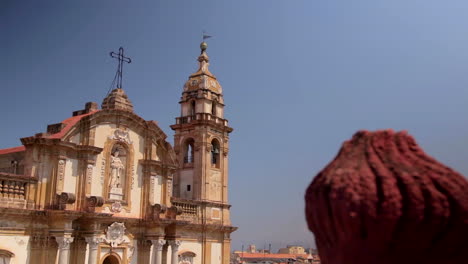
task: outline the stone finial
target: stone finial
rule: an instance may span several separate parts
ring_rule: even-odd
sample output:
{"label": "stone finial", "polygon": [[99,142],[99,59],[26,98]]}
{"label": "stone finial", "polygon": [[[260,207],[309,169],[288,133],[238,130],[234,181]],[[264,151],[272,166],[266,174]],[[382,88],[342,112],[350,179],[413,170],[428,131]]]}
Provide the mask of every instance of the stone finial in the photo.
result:
{"label": "stone finial", "polygon": [[202,42],[200,46],[201,50],[201,53],[197,60],[198,60],[199,66],[198,70],[194,73],[190,75],[189,80],[185,83],[184,87],[184,91],[194,91],[202,89],[206,89],[210,90],[215,93],[220,94],[222,93],[222,88],[214,75],[209,70],[209,57],[206,52],[207,46],[206,42]]}
{"label": "stone finial", "polygon": [[429,264],[442,263],[447,264],[468,263],[468,182],[463,176],[425,154],[412,137],[405,132],[395,132],[388,130],[373,132],[362,131],[355,134],[352,139],[344,143],[336,158],[317,175],[307,189],[305,197],[308,227],[314,233],[321,260],[325,264],[387,264],[394,263],[405,264],[422,263]]}
{"label": "stone finial", "polygon": [[126,94],[124,90],[120,88],[113,89],[103,101],[101,106],[103,110],[110,109],[116,109],[128,111],[133,112],[133,105]]}

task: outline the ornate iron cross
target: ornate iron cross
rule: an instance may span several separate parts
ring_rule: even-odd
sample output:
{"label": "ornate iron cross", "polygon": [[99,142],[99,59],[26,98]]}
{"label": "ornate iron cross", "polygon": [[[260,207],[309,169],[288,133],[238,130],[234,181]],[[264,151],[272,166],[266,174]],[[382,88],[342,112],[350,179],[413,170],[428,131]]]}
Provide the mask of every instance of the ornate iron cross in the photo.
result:
{"label": "ornate iron cross", "polygon": [[110,56],[117,59],[119,63],[118,65],[117,74],[117,88],[122,88],[122,84],[123,66],[123,62],[131,63],[131,59],[127,57],[124,56],[124,50],[121,46],[119,49],[119,53],[111,52],[110,51]]}

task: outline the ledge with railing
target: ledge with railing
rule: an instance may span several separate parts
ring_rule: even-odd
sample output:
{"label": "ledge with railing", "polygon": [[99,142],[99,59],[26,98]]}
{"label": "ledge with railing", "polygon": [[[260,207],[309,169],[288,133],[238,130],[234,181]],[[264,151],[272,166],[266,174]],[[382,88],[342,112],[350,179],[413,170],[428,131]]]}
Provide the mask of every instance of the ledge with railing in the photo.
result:
{"label": "ledge with railing", "polygon": [[0,172],[0,207],[27,208],[27,200],[28,192],[30,188],[31,184],[35,184],[38,180],[34,177],[22,175]]}
{"label": "ledge with railing", "polygon": [[176,124],[186,124],[191,122],[195,120],[198,121],[210,121],[215,123],[218,124],[226,126],[228,125],[228,121],[225,119],[216,116],[209,113],[197,113],[194,115],[187,116],[181,117],[177,117],[176,120]]}
{"label": "ledge with railing", "polygon": [[181,214],[181,215],[177,217],[182,220],[196,221],[198,217],[199,213],[199,205],[186,201],[182,199],[173,198],[171,204],[172,202],[172,205],[180,209],[182,213]]}

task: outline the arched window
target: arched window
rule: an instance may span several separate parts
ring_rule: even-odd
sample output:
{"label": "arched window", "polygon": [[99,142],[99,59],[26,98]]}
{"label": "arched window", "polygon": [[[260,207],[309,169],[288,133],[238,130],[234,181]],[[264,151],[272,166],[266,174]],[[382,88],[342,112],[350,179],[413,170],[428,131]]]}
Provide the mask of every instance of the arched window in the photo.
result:
{"label": "arched window", "polygon": [[118,257],[117,256],[112,254],[113,255],[108,255],[104,260],[102,263],[105,264],[117,264],[121,263]]}
{"label": "arched window", "polygon": [[190,114],[191,116],[195,115],[196,111],[196,104],[194,100],[192,100],[190,104]]}
{"label": "arched window", "polygon": [[193,163],[194,159],[194,141],[191,137],[190,139],[186,140],[184,146],[184,163]]}
{"label": "arched window", "polygon": [[220,150],[220,146],[218,141],[219,140],[213,139],[211,143],[212,147],[211,154],[211,162],[213,167],[215,167],[219,168],[219,164]]}
{"label": "arched window", "polygon": [[14,254],[6,250],[4,250],[0,249],[0,264],[10,264],[11,259],[14,257]]}

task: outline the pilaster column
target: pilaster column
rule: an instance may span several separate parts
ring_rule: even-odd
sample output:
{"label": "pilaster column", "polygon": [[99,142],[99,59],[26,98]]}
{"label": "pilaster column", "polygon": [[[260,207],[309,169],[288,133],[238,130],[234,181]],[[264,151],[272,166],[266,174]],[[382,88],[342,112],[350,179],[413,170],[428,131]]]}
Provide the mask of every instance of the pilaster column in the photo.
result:
{"label": "pilaster column", "polygon": [[175,240],[171,240],[170,239],[169,244],[171,247],[171,264],[178,264],[178,254],[177,254],[180,244],[181,246],[181,241]]}
{"label": "pilaster column", "polygon": [[55,237],[55,238],[58,244],[58,264],[68,264],[69,262],[70,244],[73,242],[74,238],[72,237],[64,236]]}
{"label": "pilaster column", "polygon": [[98,260],[97,259],[97,254],[99,246],[99,245],[103,240],[102,238],[93,236],[94,237],[86,237],[85,239],[89,246],[88,260],[88,264],[96,264]]}
{"label": "pilaster column", "polygon": [[165,246],[166,241],[162,239],[157,239],[159,240],[151,240],[153,246],[152,251],[152,259],[151,264],[162,264],[162,251],[164,244]]}

